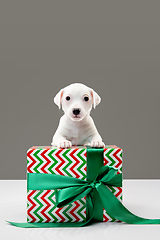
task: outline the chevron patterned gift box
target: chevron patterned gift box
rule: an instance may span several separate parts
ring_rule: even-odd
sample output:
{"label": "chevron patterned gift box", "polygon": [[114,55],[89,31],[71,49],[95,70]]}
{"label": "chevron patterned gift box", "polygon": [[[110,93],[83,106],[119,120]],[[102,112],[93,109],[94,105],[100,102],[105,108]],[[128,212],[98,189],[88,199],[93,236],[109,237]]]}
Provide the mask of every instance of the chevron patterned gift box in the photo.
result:
{"label": "chevron patterned gift box", "polygon": [[[55,147],[49,146],[36,146],[30,148],[27,152],[27,173],[40,173],[62,175],[81,179],[86,181],[87,175],[87,152],[86,147],[82,146],[73,147],[69,149],[60,149]],[[27,190],[27,221],[30,222],[85,222],[86,218],[86,197],[80,199],[64,207],[60,208],[56,207],[56,190]],[[118,169],[118,173],[122,173],[122,149],[114,145],[105,146],[103,155],[104,159],[103,164],[114,167]],[[109,187],[107,186],[114,195],[122,202],[122,187]],[[117,221],[109,216],[103,208],[103,221]]]}

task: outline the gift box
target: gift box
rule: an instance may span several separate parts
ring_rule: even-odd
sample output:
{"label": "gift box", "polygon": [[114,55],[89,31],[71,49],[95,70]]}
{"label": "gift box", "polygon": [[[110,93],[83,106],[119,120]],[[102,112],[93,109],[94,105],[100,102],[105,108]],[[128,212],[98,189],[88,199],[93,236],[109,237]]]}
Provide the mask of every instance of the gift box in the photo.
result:
{"label": "gift box", "polygon": [[[60,149],[55,147],[49,146],[35,146],[30,148],[27,152],[27,173],[33,173],[38,176],[39,175],[60,175],[83,180],[87,180],[87,172],[90,167],[90,172],[92,172],[92,161],[88,166],[87,155],[87,148],[84,146],[78,146],[67,149]],[[38,223],[43,222],[85,222],[87,217],[87,200],[86,196],[75,201],[63,207],[56,207],[56,194],[58,190],[56,189],[30,190],[28,187],[27,194],[27,221],[31,223],[36,222]],[[104,166],[108,165],[117,169],[117,174],[122,173],[122,149],[114,145],[107,145],[103,150],[103,164]],[[112,221],[116,221],[116,219],[111,217],[103,208],[101,217],[95,215],[94,219],[100,221],[105,221],[103,222]],[[106,186],[121,202],[122,200],[122,187],[110,186]],[[27,176],[27,185],[29,185],[29,179]],[[101,203],[95,203],[98,205]]]}

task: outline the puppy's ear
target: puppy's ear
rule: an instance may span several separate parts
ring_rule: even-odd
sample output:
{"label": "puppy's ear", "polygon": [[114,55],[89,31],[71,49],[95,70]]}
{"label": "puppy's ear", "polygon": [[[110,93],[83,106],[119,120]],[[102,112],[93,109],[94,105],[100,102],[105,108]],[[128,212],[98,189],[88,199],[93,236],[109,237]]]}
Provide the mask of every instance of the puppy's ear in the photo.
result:
{"label": "puppy's ear", "polygon": [[92,89],[91,88],[91,93],[93,104],[94,109],[101,101],[101,97]]}
{"label": "puppy's ear", "polygon": [[64,90],[62,88],[56,95],[54,98],[54,102],[59,108],[60,109],[61,108],[62,98]]}

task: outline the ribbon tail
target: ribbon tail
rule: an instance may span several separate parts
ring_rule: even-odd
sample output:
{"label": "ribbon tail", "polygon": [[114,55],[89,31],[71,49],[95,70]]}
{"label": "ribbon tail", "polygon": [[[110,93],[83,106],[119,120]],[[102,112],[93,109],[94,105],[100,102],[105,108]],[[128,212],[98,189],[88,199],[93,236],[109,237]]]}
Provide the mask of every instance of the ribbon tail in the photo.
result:
{"label": "ribbon tail", "polygon": [[87,226],[90,222],[93,216],[93,202],[91,197],[89,193],[87,197],[88,199],[88,214],[87,218],[85,222],[61,222],[63,223],[58,222],[54,223],[55,222],[37,223],[21,223],[5,221],[16,227],[27,228],[49,228],[70,227],[82,227]]}
{"label": "ribbon tail", "polygon": [[65,227],[63,228],[68,227],[81,227],[87,225],[87,223],[90,221],[84,222],[61,222],[63,223],[57,222],[47,222],[43,223],[45,222],[35,223],[36,222],[32,223],[21,223],[6,221],[7,222],[12,225],[17,227],[26,228],[60,228]]}
{"label": "ribbon tail", "polygon": [[79,227],[88,226],[86,225],[91,224],[90,222],[93,216],[93,202],[90,194],[88,194],[87,199],[88,203],[87,210],[87,218],[85,222],[49,222],[41,223],[43,222],[38,223],[34,222],[35,223],[21,223],[6,221],[7,222],[12,225],[17,227],[26,228],[51,228],[74,227]]}
{"label": "ribbon tail", "polygon": [[108,214],[112,217],[123,222],[131,224],[160,224],[160,219],[147,219],[137,216],[132,213],[126,208],[124,206],[111,192],[104,184],[101,184],[97,185],[96,189],[98,192],[103,206]]}

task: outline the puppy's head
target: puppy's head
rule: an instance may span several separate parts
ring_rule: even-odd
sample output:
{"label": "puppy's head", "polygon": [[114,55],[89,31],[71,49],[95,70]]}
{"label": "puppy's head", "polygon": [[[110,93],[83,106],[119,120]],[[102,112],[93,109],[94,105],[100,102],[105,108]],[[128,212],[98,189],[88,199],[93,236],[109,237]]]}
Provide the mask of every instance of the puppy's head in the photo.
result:
{"label": "puppy's head", "polygon": [[101,99],[99,95],[92,89],[83,84],[79,83],[74,83],[60,90],[57,94],[54,99],[55,104],[59,107],[59,109],[62,107],[63,110],[71,120],[75,121],[79,121],[83,119],[87,114],[88,116],[93,106],[94,108],[100,103]]}

